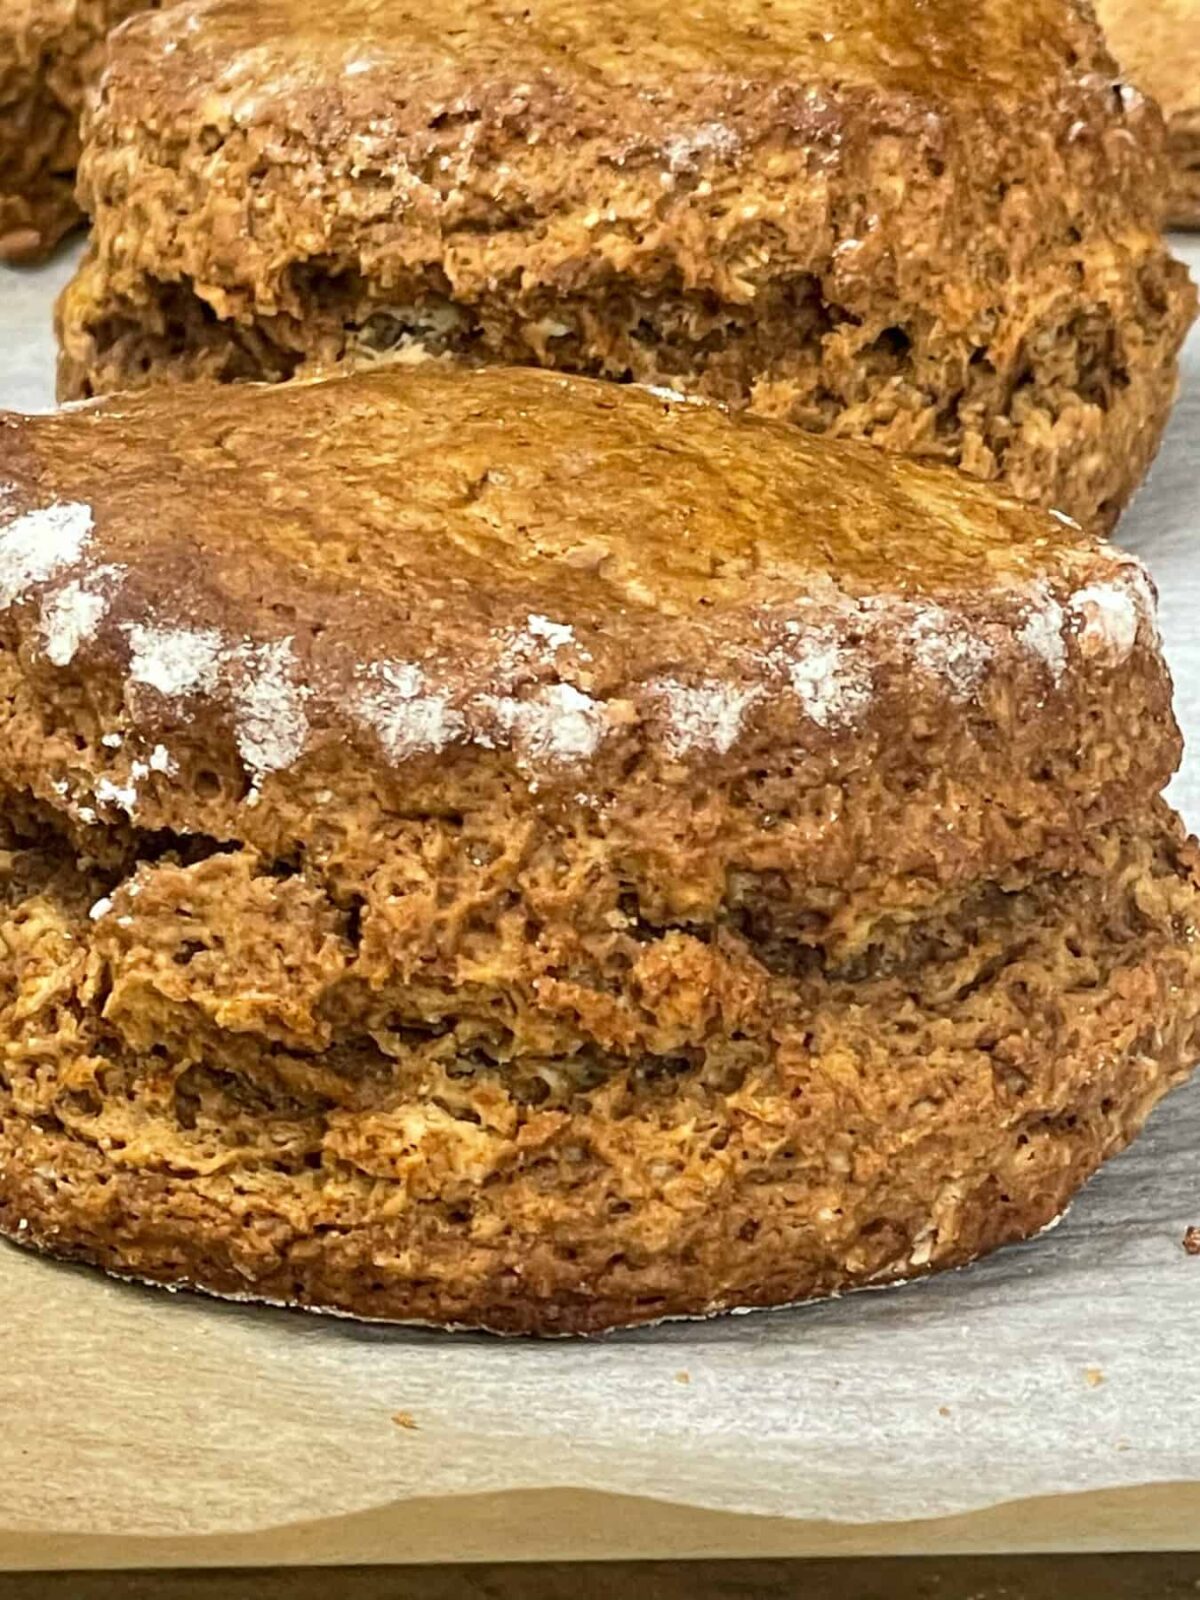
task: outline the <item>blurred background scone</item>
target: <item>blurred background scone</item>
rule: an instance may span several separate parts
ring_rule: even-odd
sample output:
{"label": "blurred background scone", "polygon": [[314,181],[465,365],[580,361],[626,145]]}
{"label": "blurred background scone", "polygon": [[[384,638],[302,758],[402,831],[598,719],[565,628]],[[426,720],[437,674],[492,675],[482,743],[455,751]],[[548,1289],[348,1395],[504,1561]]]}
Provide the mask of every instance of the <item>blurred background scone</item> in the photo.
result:
{"label": "blurred background scone", "polygon": [[86,94],[99,76],[107,31],[129,16],[154,7],[160,0],[0,0],[0,261],[35,261],[46,255],[81,218],[74,197],[75,169],[79,151],[78,124]]}
{"label": "blurred background scone", "polygon": [[1113,53],[1134,83],[1158,102],[1167,121],[1171,182],[1167,218],[1174,227],[1200,228],[1200,0],[1097,0],[1097,9]]}
{"label": "blurred background scone", "polygon": [[301,386],[162,387],[56,416],[0,418],[0,1228],[21,1242],[144,1278],[379,1317],[559,1333],[792,1300],[957,1265],[1045,1226],[1190,1067],[1200,1042],[1200,907],[1195,848],[1159,795],[1180,754],[1150,588],[1138,563],[1045,513],[951,473],[721,410],[556,374],[423,364]]}
{"label": "blurred background scone", "polygon": [[1176,352],[1193,313],[1194,291],[1161,239],[1164,132],[1157,108],[1121,86],[1089,7],[1071,0],[791,0],[603,1],[450,0],[432,11],[404,0],[187,0],[120,31],[81,163],[81,194],[94,222],[93,251],[60,306],[64,398],[169,378],[282,379],[350,361],[453,359],[543,364],[585,374],[664,385],[960,467],[1094,525],[1111,525],[1152,459],[1176,385]]}

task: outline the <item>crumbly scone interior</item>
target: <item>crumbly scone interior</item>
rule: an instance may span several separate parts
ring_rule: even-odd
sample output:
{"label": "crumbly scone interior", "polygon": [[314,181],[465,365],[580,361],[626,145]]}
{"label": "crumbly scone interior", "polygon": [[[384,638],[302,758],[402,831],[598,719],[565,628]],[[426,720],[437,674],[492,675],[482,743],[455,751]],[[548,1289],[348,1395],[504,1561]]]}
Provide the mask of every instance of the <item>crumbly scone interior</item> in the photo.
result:
{"label": "crumbly scone interior", "polygon": [[[1092,1160],[1125,1142],[1198,1045],[1197,893],[1190,847],[1165,806],[1105,825],[1076,845],[1068,872],[1025,867],[908,905],[908,891],[883,882],[836,905],[794,894],[786,917],[751,884],[734,882],[712,916],[671,926],[644,916],[628,883],[598,881],[585,836],[460,815],[399,818],[374,859],[269,860],[237,841],[103,828],[101,851],[88,853],[46,806],[8,796],[3,856],[0,1115],[10,1159],[16,1118],[60,1152],[32,1182],[48,1187],[106,1173],[145,1177],[235,1218],[257,1241],[394,1227],[411,1273],[431,1269],[437,1240],[510,1263],[528,1249],[570,1260],[602,1235],[610,1274],[626,1272],[652,1315],[656,1256],[667,1260],[724,1205],[748,1286],[764,1270],[755,1247],[802,1197],[817,1269],[876,1278],[953,1258],[958,1211],[984,1203],[1003,1211],[1009,1185],[1036,1183],[1057,1206],[1075,1146]],[[931,1201],[935,1226],[913,1233],[931,1209],[919,1172],[977,1119],[992,1131],[961,1149],[954,1181]],[[851,1180],[861,1191],[853,1216],[839,1204]]]}

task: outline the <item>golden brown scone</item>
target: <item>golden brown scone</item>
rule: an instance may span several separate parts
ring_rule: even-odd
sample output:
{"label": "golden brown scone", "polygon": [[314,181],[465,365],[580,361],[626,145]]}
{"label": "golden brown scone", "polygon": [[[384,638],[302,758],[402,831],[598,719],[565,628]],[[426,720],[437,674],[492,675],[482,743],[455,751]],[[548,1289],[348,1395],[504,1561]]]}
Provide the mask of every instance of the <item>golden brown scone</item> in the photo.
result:
{"label": "golden brown scone", "polygon": [[1045,1226],[1192,1062],[1200,1024],[1195,852],[1159,796],[1180,750],[1147,582],[1138,563],[962,476],[636,389],[543,373],[429,365],[301,386],[160,388],[65,414],[0,421],[0,783],[6,830],[0,898],[0,1229],[27,1244],[152,1280],[375,1317],[556,1333],[799,1299],[959,1264]]}
{"label": "golden brown scone", "polygon": [[433,11],[407,0],[187,0],[122,32],[89,135],[80,186],[95,223],[95,253],[61,303],[61,394],[70,398],[172,377],[284,378],[348,360],[412,360],[431,352],[662,384],[963,468],[1089,522],[1112,523],[1151,460],[1175,389],[1177,349],[1193,312],[1193,289],[1160,238],[1163,130],[1157,109],[1121,88],[1090,11],[1070,0],[700,0],[695,3],[453,0]]}
{"label": "golden brown scone", "polygon": [[82,217],[74,198],[75,169],[79,150],[78,124],[85,96],[99,75],[107,31],[127,17],[157,5],[160,0],[0,0],[0,261],[34,262],[47,254]]}
{"label": "golden brown scone", "polygon": [[1114,55],[1135,84],[1158,101],[1166,120],[1168,157],[1172,168],[1167,218],[1174,227],[1200,228],[1200,0],[1097,0],[1097,10]]}

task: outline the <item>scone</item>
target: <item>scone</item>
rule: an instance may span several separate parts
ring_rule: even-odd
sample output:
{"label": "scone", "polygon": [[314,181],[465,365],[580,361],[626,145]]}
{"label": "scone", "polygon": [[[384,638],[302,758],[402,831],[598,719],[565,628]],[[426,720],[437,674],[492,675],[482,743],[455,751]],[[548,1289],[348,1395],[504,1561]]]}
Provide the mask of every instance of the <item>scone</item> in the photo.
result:
{"label": "scone", "polygon": [[1097,0],[1097,10],[1114,54],[1136,84],[1157,99],[1167,120],[1168,155],[1172,169],[1167,218],[1175,227],[1200,228],[1200,0]]}
{"label": "scone", "polygon": [[113,52],[81,168],[81,193],[94,221],[94,252],[61,302],[61,394],[68,399],[168,378],[281,379],[352,361],[413,361],[428,355],[525,365],[666,386],[962,468],[1089,523],[1111,524],[1152,459],[1176,384],[1176,354],[1194,308],[1193,289],[1160,238],[1163,133],[1158,110],[1120,86],[1089,9],[1065,0],[698,0],[694,3],[452,0],[432,12],[407,0],[186,0],[125,30]]}
{"label": "scone", "polygon": [[129,15],[154,7],[159,0],[0,0],[0,261],[34,261],[47,253],[81,218],[72,193],[79,146],[78,125],[85,94],[99,76],[106,32]]}
{"label": "scone", "polygon": [[3,419],[0,548],[0,778],[6,833],[0,928],[0,1229],[23,1243],[143,1279],[378,1318],[553,1333],[787,1302],[958,1265],[1046,1226],[1188,1068],[1200,1040],[1197,855],[1160,795],[1180,750],[1147,580],[1138,564],[1064,523],[951,473],[640,390],[539,372],[427,366],[285,388],[165,387],[58,416]]}

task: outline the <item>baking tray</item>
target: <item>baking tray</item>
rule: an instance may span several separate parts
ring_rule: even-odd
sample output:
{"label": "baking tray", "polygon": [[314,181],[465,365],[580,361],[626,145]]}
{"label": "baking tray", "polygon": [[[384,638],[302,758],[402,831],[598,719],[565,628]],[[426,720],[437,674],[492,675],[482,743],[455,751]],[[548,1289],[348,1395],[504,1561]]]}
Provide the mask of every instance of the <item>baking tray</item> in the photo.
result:
{"label": "baking tray", "polygon": [[[0,1248],[0,1564],[12,1567],[846,1552],[1189,1547],[1200,1544],[1200,1262],[1181,1248],[1186,1227],[1200,1223],[1200,1077],[1161,1106],[1143,1137],[1090,1184],[1057,1231],[956,1274],[816,1306],[553,1344],[377,1328],[150,1291]],[[1179,714],[1193,749],[1171,792],[1195,828],[1200,809],[1200,332],[1187,348],[1182,395],[1152,478],[1121,525],[1120,540],[1146,558],[1162,593],[1161,622],[1176,680]],[[37,273],[0,271],[0,405],[36,409],[52,406],[52,299],[72,267],[69,254]],[[1200,243],[1178,239],[1175,248],[1200,269]]]}

